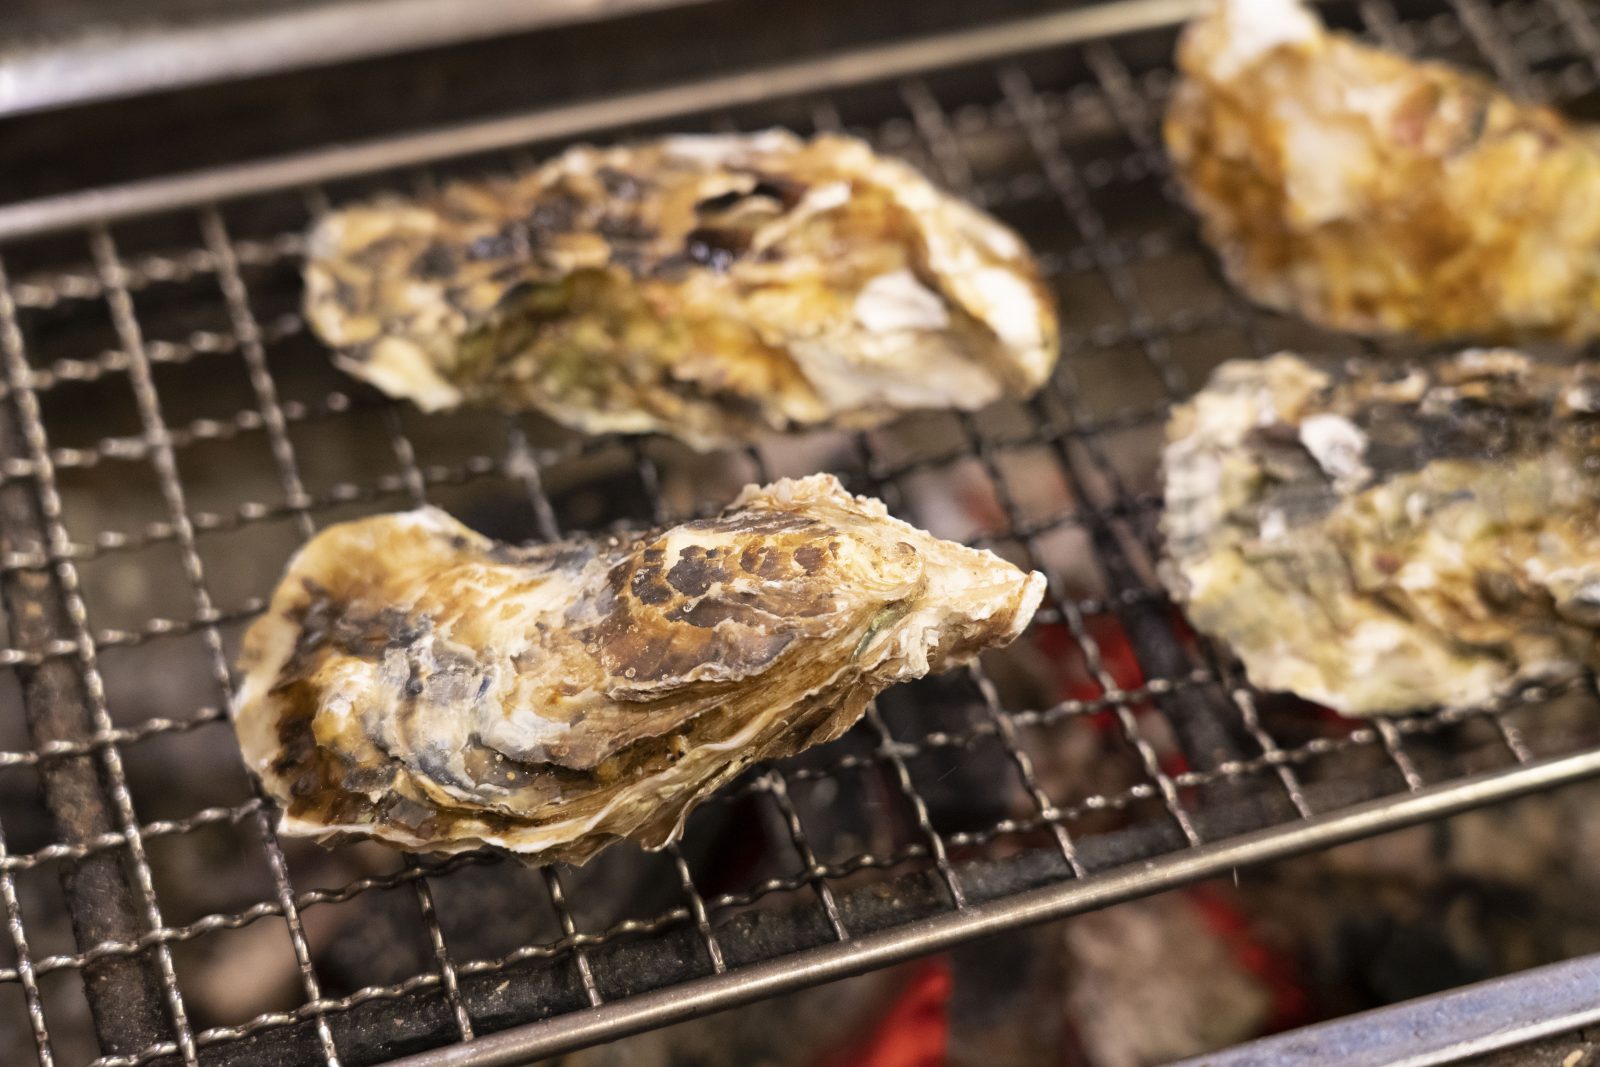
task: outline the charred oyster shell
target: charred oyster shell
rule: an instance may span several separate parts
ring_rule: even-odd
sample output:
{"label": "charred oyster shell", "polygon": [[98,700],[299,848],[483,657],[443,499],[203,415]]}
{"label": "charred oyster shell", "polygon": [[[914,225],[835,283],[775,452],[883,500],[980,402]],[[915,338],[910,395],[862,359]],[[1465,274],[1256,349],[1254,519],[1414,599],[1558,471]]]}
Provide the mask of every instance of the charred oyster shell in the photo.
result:
{"label": "charred oyster shell", "polygon": [[1024,573],[991,553],[940,540],[889,516],[880,502],[848,495],[830,475],[749,488],[721,515],[628,539],[583,540],[523,548],[494,543],[430,508],[336,525],[318,535],[295,556],[266,613],[246,635],[234,718],[245,757],[283,808],[284,831],[318,836],[369,835],[414,850],[457,851],[489,843],[546,860],[582,861],[622,837],[656,849],[676,838],[693,803],[756,761],[786,755],[842,734],[884,686],[959,663],[1020,633],[1041,600],[1043,576]]}
{"label": "charred oyster shell", "polygon": [[1586,339],[1600,335],[1600,133],[1573,125],[1551,109],[1517,103],[1475,76],[1438,63],[1411,61],[1328,31],[1301,0],[1224,0],[1185,31],[1176,57],[1181,75],[1166,117],[1164,136],[1178,177],[1231,278],[1255,300],[1337,329],[1363,333],[1512,340],[1520,336]]}
{"label": "charred oyster shell", "polygon": [[1287,690],[1350,714],[1401,712],[1429,706],[1482,706],[1523,682],[1557,680],[1600,665],[1600,376],[1594,366],[1550,367],[1505,349],[1469,351],[1422,367],[1357,362],[1327,373],[1291,355],[1221,365],[1206,388],[1174,414],[1164,455],[1166,581],[1199,629],[1227,640],[1243,661],[1253,682],[1264,689]]}
{"label": "charred oyster shell", "polygon": [[588,433],[664,431],[704,450],[772,432],[822,424],[866,427],[909,408],[979,408],[1007,392],[1030,393],[1049,376],[1058,347],[1053,304],[1022,241],[994,219],[938,190],[912,168],[845,136],[799,137],[775,130],[753,135],[681,136],[614,148],[576,147],[517,179],[451,185],[427,201],[382,200],[330,214],[313,231],[305,274],[307,319],[347,371],[430,411],[472,402],[543,414]]}

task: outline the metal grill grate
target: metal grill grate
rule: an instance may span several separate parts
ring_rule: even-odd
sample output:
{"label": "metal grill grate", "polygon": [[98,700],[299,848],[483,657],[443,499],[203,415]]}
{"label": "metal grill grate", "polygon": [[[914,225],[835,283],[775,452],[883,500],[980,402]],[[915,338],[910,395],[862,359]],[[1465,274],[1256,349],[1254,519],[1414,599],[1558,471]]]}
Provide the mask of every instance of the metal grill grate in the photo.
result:
{"label": "metal grill grate", "polygon": [[[1142,0],[916,47],[888,46],[844,64],[795,64],[734,92],[726,83],[424,137],[377,151],[335,150],[306,160],[0,210],[0,349],[4,362],[0,465],[0,583],[7,625],[0,658],[0,884],[10,944],[0,948],[0,1022],[45,1064],[374,1062],[506,1031],[478,1046],[484,1064],[549,1053],[1258,862],[1600,773],[1591,679],[1557,694],[1531,689],[1502,707],[1352,724],[1250,689],[1228,657],[1187,631],[1155,582],[1156,451],[1166,410],[1223,358],[1290,347],[1339,355],[1357,347],[1247,306],[1221,280],[1165,178],[1156,124],[1170,80],[1171,21],[1193,5]],[[889,691],[844,740],[751,775],[698,810],[683,843],[655,857],[621,845],[586,869],[530,870],[485,851],[440,861],[278,839],[239,762],[225,718],[235,646],[295,545],[328,521],[434,501],[502,538],[553,538],[571,530],[675,520],[717,508],[742,483],[821,467],[913,521],[1046,571],[1050,594],[1029,635],[967,671]],[[707,459],[660,440],[579,439],[535,420],[419,415],[335,374],[298,317],[297,263],[307,219],[348,196],[525,164],[576,133],[770,124],[856,131],[1013,223],[1036,247],[1061,296],[1066,332],[1061,370],[1041,397],[972,416],[923,415],[866,435],[820,433]],[[1329,17],[1396,46],[1488,69],[1516,91],[1582,108],[1600,82],[1600,27],[1575,0],[1403,4],[1330,4]],[[228,959],[285,981],[258,989]]]}

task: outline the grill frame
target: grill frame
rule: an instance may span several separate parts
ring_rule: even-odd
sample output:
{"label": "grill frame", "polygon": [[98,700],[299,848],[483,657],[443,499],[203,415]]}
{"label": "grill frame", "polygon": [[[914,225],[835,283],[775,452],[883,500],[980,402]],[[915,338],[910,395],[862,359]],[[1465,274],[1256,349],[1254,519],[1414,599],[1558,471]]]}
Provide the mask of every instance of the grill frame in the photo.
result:
{"label": "grill frame", "polygon": [[[814,97],[814,125],[837,125],[828,95],[849,86],[896,81],[907,122],[937,178],[961,194],[982,194],[949,115],[926,79],[944,69],[999,62],[1001,94],[1036,161],[1046,189],[1082,239],[1066,258],[1104,283],[1125,320],[1123,329],[1067,337],[1064,378],[1051,388],[1069,413],[1065,427],[1045,417],[1025,445],[1056,449],[1059,469],[1077,485],[1105,477],[1114,466],[1093,455],[1095,435],[1165,413],[1088,411],[1072,388],[1073,360],[1121,342],[1136,347],[1173,396],[1192,386],[1170,362],[1171,326],[1148,313],[1127,273],[1130,251],[1108,237],[1075,159],[1017,57],[1055,46],[1081,47],[1099,99],[1145,162],[1158,155],[1150,104],[1116,50],[1119,37],[1175,23],[1200,6],[1191,0],[1129,0],[967,33],[904,43],[655,91],[281,160],[0,207],[0,341],[8,416],[0,492],[25,498],[3,514],[8,550],[0,564],[14,630],[0,665],[31,673],[70,668],[88,692],[80,708],[46,696],[32,713],[88,716],[31,752],[0,752],[0,766],[87,765],[110,784],[101,818],[117,825],[19,857],[0,852],[0,894],[17,962],[0,979],[21,985],[42,1061],[51,1062],[41,974],[151,955],[162,1012],[174,1038],[101,1057],[99,1067],[202,1060],[204,1051],[255,1034],[304,1027],[327,1063],[339,1062],[338,1020],[368,1005],[442,995],[448,1026],[425,1040],[469,1041],[400,1060],[414,1067],[518,1062],[860,971],[1015,926],[1077,912],[1266,861],[1600,775],[1600,749],[1536,759],[1508,714],[1550,695],[1530,689],[1501,709],[1375,721],[1333,744],[1285,749],[1259,723],[1251,695],[1226,664],[1183,669],[1168,623],[1152,620],[1149,582],[1128,571],[1107,574],[1115,595],[1097,610],[1118,612],[1150,682],[1129,691],[1099,661],[1084,602],[1053,596],[1042,618],[1068,628],[1102,685],[1100,697],[1022,713],[1005,708],[981,665],[968,674],[978,716],[972,736],[989,736],[1005,750],[1055,846],[996,862],[951,860],[964,835],[938,832],[907,763],[919,748],[900,739],[875,707],[862,727],[876,739],[872,754],[898,782],[922,841],[900,855],[855,857],[866,870],[922,858],[932,869],[901,877],[924,883],[924,905],[942,893],[950,903],[925,916],[912,907],[853,931],[875,887],[834,888],[840,868],[819,862],[788,789],[793,771],[771,767],[745,789],[771,798],[801,865],[786,888],[811,891],[834,942],[731,966],[726,946],[739,931],[714,929],[712,916],[735,900],[706,900],[681,849],[669,851],[686,903],[651,923],[686,931],[710,973],[607,1001],[590,960],[626,931],[580,932],[557,868],[542,871],[562,937],[513,961],[455,961],[438,920],[430,882],[476,857],[436,864],[410,859],[402,871],[369,882],[411,887],[436,967],[396,986],[324,999],[299,911],[364,886],[298,893],[262,800],[141,825],[118,756],[124,745],[221,719],[220,703],[198,719],[114,727],[97,680],[98,651],[185,630],[203,638],[221,691],[231,684],[218,627],[239,613],[215,606],[196,540],[210,531],[286,516],[308,535],[313,518],[339,499],[313,499],[299,478],[290,427],[310,417],[340,418],[353,402],[344,393],[320,415],[280,402],[267,354],[283,324],[258,320],[242,268],[299,254],[298,232],[250,243],[230,238],[224,202],[271,190],[589,134],[727,104]],[[92,630],[78,584],[79,563],[125,547],[128,538],[72,543],[63,520],[55,472],[130,458],[153,468],[167,516],[134,537],[178,546],[193,605],[191,620],[149,619],[139,631]],[[1148,842],[1119,845],[1117,832],[1073,839],[1065,812],[1039,783],[1018,727],[1107,710],[1145,776],[1123,803],[1158,801],[1181,844],[1134,863]],[[204,1035],[189,1026],[170,945],[267,915],[284,918],[306,1000],[302,1008]],[[277,893],[244,915],[208,917],[175,929],[164,924],[142,845],[147,837],[249,823],[265,847]],[[127,849],[134,926],[71,957],[33,958],[14,884],[16,874],[45,862],[75,862]],[[283,505],[226,517],[192,514],[176,456],[190,442],[245,431],[265,434],[282,482]],[[586,1009],[478,1039],[466,983],[539,957],[570,960]],[[508,434],[505,455],[443,471],[419,462],[395,405],[380,410],[400,471],[374,492],[422,503],[438,485],[516,471],[526,482],[540,538],[560,533],[537,472],[566,458]],[[143,428],[136,438],[104,439],[88,450],[53,447],[38,395],[72,376],[126,373]],[[152,369],[223,349],[243,360],[257,403],[221,429],[167,423]],[[1225,689],[1256,754],[1229,756],[1205,772],[1167,773],[1130,709],[1137,700],[1156,702],[1186,746],[1205,748],[1208,713],[1185,703],[1199,685]],[[230,320],[227,332],[160,349],[144,335],[135,300],[141,288],[184,273],[215,276]],[[66,301],[103,303],[117,335],[116,357],[31,367],[18,313]],[[1494,725],[1511,761],[1499,770],[1427,784],[1406,743],[1479,716]],[[1329,798],[1298,783],[1295,768],[1339,745],[1382,748],[1402,788],[1367,801]],[[92,270],[11,281],[3,274],[8,241],[79,228],[88,236]],[[129,260],[119,253],[112,222],[194,208],[203,242],[181,254]],[[1509,88],[1537,96],[1542,84],[1496,30],[1497,11],[1478,0],[1452,0],[1453,20]],[[1107,515],[1148,513],[1151,502],[1116,488],[1108,505],[1083,504],[1070,519],[1085,526],[1102,570],[1124,555]],[[1600,74],[1600,34],[1572,0],[1528,0],[1567,27],[1585,65]],[[960,419],[963,444],[925,466],[974,459],[1004,494],[998,447],[971,418]],[[1269,771],[1295,817],[1244,833],[1256,798],[1231,787]],[[50,576],[32,596],[52,618],[49,636],[22,648],[20,575]],[[892,468],[861,435],[862,471],[889,502],[912,467]],[[1406,24],[1381,0],[1357,4],[1374,36],[1404,44]],[[1214,315],[1248,332],[1258,314],[1231,291],[1226,306],[1179,315],[1191,328]],[[634,468],[664,519],[654,459],[634,442]],[[1030,544],[1040,533],[1005,499],[1006,537]],[[1194,238],[1167,234],[1145,249],[1157,257]],[[1119,802],[1098,794],[1079,801],[1085,809]],[[763,455],[751,451],[752,471],[765,475]]]}

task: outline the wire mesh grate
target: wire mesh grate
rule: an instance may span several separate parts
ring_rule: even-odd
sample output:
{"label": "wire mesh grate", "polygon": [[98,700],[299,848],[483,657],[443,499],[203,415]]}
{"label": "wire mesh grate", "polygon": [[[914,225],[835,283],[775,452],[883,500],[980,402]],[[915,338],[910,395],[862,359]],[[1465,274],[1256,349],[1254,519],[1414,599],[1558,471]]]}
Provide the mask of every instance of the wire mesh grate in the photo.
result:
{"label": "wire mesh grate", "polygon": [[[1509,782],[1547,758],[1591,750],[1600,738],[1590,679],[1553,693],[1531,688],[1499,707],[1355,724],[1249,686],[1227,654],[1189,631],[1156,582],[1158,490],[1153,467],[1166,412],[1224,358],[1288,347],[1345,355],[1360,347],[1247,305],[1224,283],[1167,180],[1157,124],[1169,86],[1172,30],[1164,27],[818,95],[809,93],[658,125],[849,129],[1016,225],[1037,249],[1062,302],[1066,332],[1060,372],[1040,396],[970,415],[920,414],[867,434],[822,432],[704,457],[664,440],[581,439],[536,419],[419,414],[335,373],[298,316],[298,268],[307,221],[347,197],[524,165],[557,144],[165,213],[0,246],[0,595],[0,907],[0,1051],[53,1064],[375,1062],[662,990],[705,986],[806,949],[821,952],[1052,885],[1117,883],[1099,902],[1153,889],[1180,858],[1236,841],[1317,844],[1305,828],[1361,802],[1423,794],[1470,802],[1464,783],[1487,771]],[[841,741],[758,770],[700,807],[680,844],[654,855],[621,844],[585,868],[532,871],[487,850],[442,860],[277,839],[270,809],[241,767],[226,718],[236,646],[296,545],[328,522],[430,501],[496,537],[523,540],[687,518],[717,509],[745,482],[824,469],[884,500],[900,517],[1046,572],[1049,595],[1027,635],[967,670],[889,690]],[[1329,4],[1329,17],[1394,46],[1487,69],[1516,91],[1585,109],[1600,81],[1600,29],[1572,0]],[[1185,878],[1221,870],[1196,860]]]}

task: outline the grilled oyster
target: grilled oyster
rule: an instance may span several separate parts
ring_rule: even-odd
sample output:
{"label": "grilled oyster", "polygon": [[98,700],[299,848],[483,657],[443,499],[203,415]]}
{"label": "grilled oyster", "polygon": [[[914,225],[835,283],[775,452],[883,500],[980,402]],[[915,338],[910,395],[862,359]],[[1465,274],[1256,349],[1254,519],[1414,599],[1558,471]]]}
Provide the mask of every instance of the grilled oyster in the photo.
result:
{"label": "grilled oyster", "polygon": [[884,686],[968,660],[984,647],[1009,641],[1029,622],[1042,594],[1043,576],[1024,573],[990,553],[943,541],[890,517],[879,501],[851,496],[829,475],[747,488],[722,515],[629,539],[580,540],[523,549],[491,542],[432,508],[331,526],[293,559],[266,615],[246,635],[234,718],[245,757],[284,809],[283,830],[325,837],[363,833],[415,850],[456,851],[489,843],[545,860],[582,861],[620,837],[657,849],[675,838],[694,802],[756,761],[786,755],[842,734]]}
{"label": "grilled oyster", "polygon": [[705,450],[768,432],[827,423],[858,427],[878,423],[906,408],[980,408],[1005,392],[1030,393],[1046,379],[1058,354],[1054,308],[1023,243],[996,220],[941,192],[908,166],[845,136],[821,136],[809,141],[775,130],[754,135],[682,136],[616,148],[577,147],[517,179],[453,185],[425,202],[382,200],[330,214],[313,231],[306,273],[307,319],[347,371],[431,411],[470,402],[540,412],[585,432],[667,432]]}
{"label": "grilled oyster", "polygon": [[1179,179],[1231,278],[1257,301],[1334,328],[1356,332],[1508,340],[1521,336],[1584,339],[1600,336],[1600,133],[1573,125],[1548,108],[1515,103],[1482,79],[1438,63],[1410,61],[1327,31],[1301,0],[1225,0],[1186,30],[1177,53],[1181,76],[1165,120],[1166,141]]}
{"label": "grilled oyster", "polygon": [[1420,368],[1357,362],[1328,374],[1290,355],[1223,364],[1204,390],[1174,414],[1164,455],[1166,580],[1198,628],[1226,639],[1243,660],[1252,681],[1266,689],[1287,690],[1348,713],[1399,712],[1429,706],[1480,706],[1523,682],[1558,680],[1600,663],[1600,371],[1590,364],[1557,368],[1505,349],[1468,351]]}

